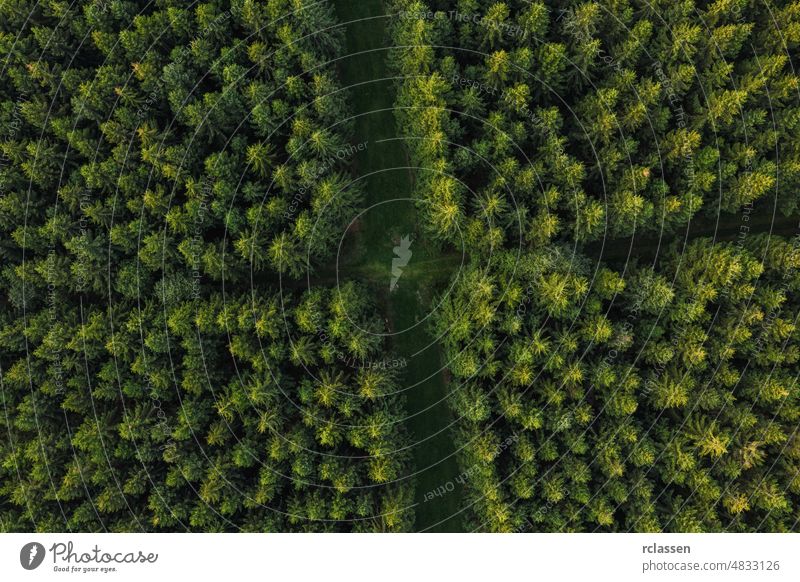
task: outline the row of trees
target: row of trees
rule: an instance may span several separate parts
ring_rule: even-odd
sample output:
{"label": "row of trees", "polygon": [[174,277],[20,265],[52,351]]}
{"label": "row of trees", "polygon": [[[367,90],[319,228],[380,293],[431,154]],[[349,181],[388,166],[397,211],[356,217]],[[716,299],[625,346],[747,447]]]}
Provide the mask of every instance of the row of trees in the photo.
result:
{"label": "row of trees", "polygon": [[[251,268],[297,275],[329,255],[360,197],[358,189],[349,187],[345,171],[352,156],[344,95],[329,63],[338,53],[343,38],[327,3],[241,2],[211,2],[188,7],[183,3],[93,2],[70,9],[31,2],[3,5],[3,124],[17,128],[2,142],[5,159],[2,223],[17,243],[24,238],[26,249],[43,255],[48,247],[61,251],[88,274],[104,272],[108,259],[101,249],[110,247],[111,263],[127,274],[132,268],[125,259],[139,254],[141,277],[156,279],[164,270],[197,270],[214,280],[243,278]],[[103,281],[91,280],[87,288],[100,291]],[[22,245],[4,242],[11,255]],[[43,230],[22,233],[25,223]]]}
{"label": "row of trees", "polygon": [[5,356],[3,375],[3,476],[0,494],[4,529],[95,531],[394,531],[408,529],[413,522],[406,436],[400,423],[403,405],[392,369],[363,364],[385,356],[382,346],[349,333],[350,319],[367,331],[381,325],[362,290],[350,285],[340,291],[317,290],[298,296],[210,296],[204,300],[185,299],[166,305],[155,298],[143,299],[139,309],[80,305],[59,308],[55,320],[47,310],[3,327],[0,345]]}
{"label": "row of trees", "polygon": [[483,3],[472,0],[393,1],[396,69],[401,76],[398,121],[401,132],[414,138],[408,143],[412,157],[428,171],[421,174],[420,209],[434,235],[456,243],[463,232],[476,251],[490,249],[510,223],[505,241],[523,238],[538,246],[552,240],[590,241],[605,236],[626,236],[640,230],[675,230],[702,210],[713,216],[768,198],[787,216],[798,208],[800,157],[797,140],[800,88],[791,64],[800,43],[800,4],[791,1],[773,9],[768,4],[734,0],[710,2],[533,2],[523,0]]}
{"label": "row of trees", "polygon": [[671,251],[660,268],[634,267],[627,276],[605,268],[593,272],[588,261],[576,261],[569,248],[557,247],[527,253],[520,259],[505,251],[492,268],[471,267],[457,282],[436,319],[436,329],[445,339],[445,361],[453,376],[450,405],[459,419],[456,435],[463,470],[468,472],[468,524],[471,529],[497,531],[541,530],[546,531],[793,531],[800,519],[800,395],[797,374],[800,351],[800,302],[800,237],[788,242],[761,236],[752,238],[747,249],[699,238],[682,253]]}
{"label": "row of trees", "polygon": [[405,435],[398,421],[402,408],[392,371],[368,363],[385,358],[389,348],[372,333],[384,328],[364,290],[353,286],[293,293],[277,288],[275,274],[297,275],[329,255],[360,196],[346,185],[349,160],[347,106],[329,62],[340,53],[342,38],[329,3],[282,0],[187,3],[169,0],[145,2],[99,0],[75,3],[4,2],[0,7],[0,154],[0,375],[2,398],[0,453],[0,526],[3,530],[80,531],[392,531],[409,529],[413,518]]}
{"label": "row of trees", "polygon": [[[476,531],[792,531],[800,521],[800,390],[797,386],[800,242],[747,232],[747,218],[754,202],[764,198],[785,214],[796,214],[798,199],[798,78],[790,65],[800,42],[800,3],[787,2],[778,7],[737,0],[706,2],[572,2],[395,0],[393,64],[399,75],[397,121],[418,171],[418,208],[428,231],[445,245],[466,246],[471,258],[436,312],[433,334],[444,339],[445,363],[451,374],[450,401],[458,421],[454,436],[466,485],[466,526]],[[647,230],[674,232],[702,212],[715,216],[746,225],[737,244],[701,239],[671,250],[652,265],[627,264],[617,270],[584,257],[584,242]]]}

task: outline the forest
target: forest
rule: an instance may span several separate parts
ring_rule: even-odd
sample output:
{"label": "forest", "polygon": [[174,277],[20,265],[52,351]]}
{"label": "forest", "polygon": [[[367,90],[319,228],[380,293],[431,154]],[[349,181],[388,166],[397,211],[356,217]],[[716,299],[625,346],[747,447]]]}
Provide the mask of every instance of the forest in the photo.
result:
{"label": "forest", "polygon": [[799,0],[213,0],[199,3],[170,0],[6,0],[0,8],[0,532],[792,532],[800,530],[800,187],[800,4]]}

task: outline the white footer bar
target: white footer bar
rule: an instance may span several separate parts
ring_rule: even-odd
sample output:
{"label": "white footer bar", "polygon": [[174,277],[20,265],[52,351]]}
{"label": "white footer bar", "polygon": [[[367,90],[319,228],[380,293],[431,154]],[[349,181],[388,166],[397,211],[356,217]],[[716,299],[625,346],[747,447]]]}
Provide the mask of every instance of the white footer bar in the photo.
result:
{"label": "white footer bar", "polygon": [[704,581],[750,580],[765,581],[800,580],[800,537],[794,534],[511,534],[501,535],[479,534],[9,534],[0,535],[0,580],[107,580],[111,581],[172,580],[210,579],[233,580],[237,577],[258,575],[261,580],[420,582],[436,581],[571,580],[659,580],[681,580]]}

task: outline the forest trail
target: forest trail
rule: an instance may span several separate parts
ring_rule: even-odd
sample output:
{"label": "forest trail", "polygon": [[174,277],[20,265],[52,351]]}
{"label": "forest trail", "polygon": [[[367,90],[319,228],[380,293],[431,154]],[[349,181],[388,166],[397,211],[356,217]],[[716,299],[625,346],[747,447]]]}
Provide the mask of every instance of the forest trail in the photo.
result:
{"label": "forest trail", "polygon": [[[365,192],[364,211],[345,236],[336,267],[339,280],[358,280],[370,287],[390,324],[392,348],[408,363],[401,373],[401,384],[406,400],[406,427],[411,436],[416,480],[415,531],[463,532],[459,510],[461,506],[461,488],[456,483],[459,472],[450,431],[452,416],[445,399],[447,388],[442,370],[440,347],[429,334],[426,320],[436,291],[450,280],[461,264],[461,258],[443,253],[427,242],[420,229],[412,197],[412,180],[403,143],[398,139],[394,115],[395,89],[387,61],[389,54],[386,10],[381,0],[334,0],[338,18],[346,27],[346,55],[339,62],[340,77],[344,86],[349,88],[351,109],[356,117],[352,144],[367,144],[355,159],[355,179],[362,183]],[[449,482],[455,485],[453,489],[426,502],[426,494],[441,487],[450,488]]]}
{"label": "forest trail", "polygon": [[690,224],[673,231],[667,231],[660,236],[650,231],[630,237],[609,238],[584,245],[581,251],[588,256],[605,262],[616,268],[622,268],[629,260],[638,259],[640,264],[651,264],[661,258],[672,244],[678,242],[679,248],[687,246],[694,240],[700,238],[709,238],[718,241],[740,242],[744,238],[762,234],[779,235],[789,237],[796,235],[800,219],[800,215],[783,216],[774,208],[774,201],[763,200],[753,206],[750,212],[728,213],[715,217],[710,217],[700,212],[692,220]]}

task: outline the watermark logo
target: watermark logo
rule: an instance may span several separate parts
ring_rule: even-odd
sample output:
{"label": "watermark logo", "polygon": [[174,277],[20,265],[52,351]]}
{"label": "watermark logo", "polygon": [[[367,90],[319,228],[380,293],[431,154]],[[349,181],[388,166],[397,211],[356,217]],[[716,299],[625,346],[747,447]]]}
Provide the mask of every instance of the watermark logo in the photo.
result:
{"label": "watermark logo", "polygon": [[40,566],[44,559],[46,554],[44,546],[37,542],[30,542],[23,546],[20,552],[20,562],[23,568],[27,570],[33,570]]}
{"label": "watermark logo", "polygon": [[390,286],[390,291],[394,291],[397,286],[400,277],[402,276],[403,270],[408,264],[412,256],[412,252],[410,248],[412,241],[409,235],[406,235],[401,238],[399,245],[395,246],[393,250],[395,256],[392,261],[392,276]]}

